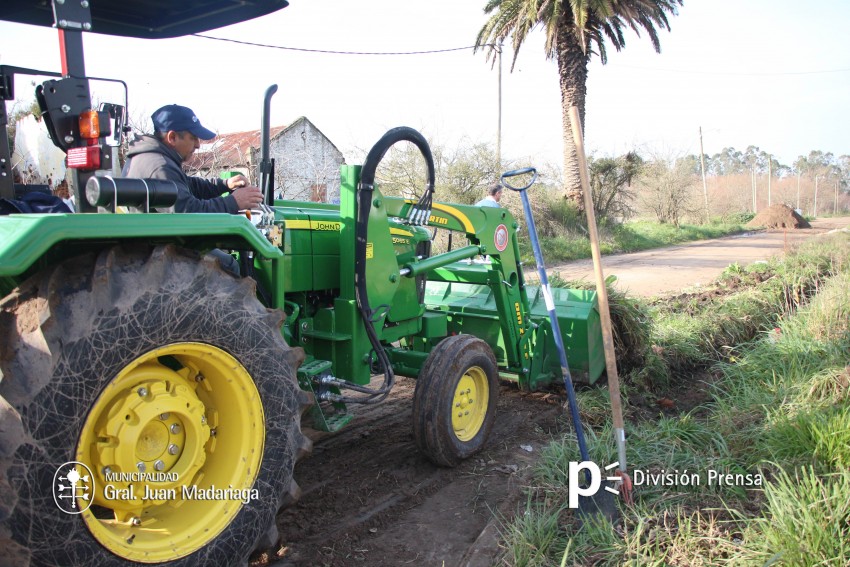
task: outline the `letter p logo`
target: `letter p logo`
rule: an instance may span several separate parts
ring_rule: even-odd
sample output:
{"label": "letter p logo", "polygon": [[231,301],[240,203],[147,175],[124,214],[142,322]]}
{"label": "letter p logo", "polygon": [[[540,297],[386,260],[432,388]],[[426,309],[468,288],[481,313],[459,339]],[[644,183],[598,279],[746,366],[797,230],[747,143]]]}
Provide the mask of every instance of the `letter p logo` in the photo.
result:
{"label": "letter p logo", "polygon": [[[568,480],[569,496],[569,507],[573,509],[578,508],[579,496],[591,496],[597,493],[601,485],[601,472],[599,466],[593,462],[589,461],[585,461],[578,463],[571,461],[569,464],[569,476]],[[590,482],[588,486],[583,488],[579,486],[580,471],[585,470],[589,472]]]}

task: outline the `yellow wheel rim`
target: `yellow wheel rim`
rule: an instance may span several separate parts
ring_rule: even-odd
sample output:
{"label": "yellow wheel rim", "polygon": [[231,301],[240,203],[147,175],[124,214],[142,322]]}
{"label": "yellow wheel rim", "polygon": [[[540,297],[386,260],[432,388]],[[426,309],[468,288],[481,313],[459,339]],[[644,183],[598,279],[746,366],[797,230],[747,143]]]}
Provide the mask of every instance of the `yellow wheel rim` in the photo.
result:
{"label": "yellow wheel rim", "polygon": [[172,560],[189,555],[215,538],[233,519],[244,503],[257,496],[253,487],[262,460],[265,432],[263,409],[259,394],[249,373],[233,356],[214,346],[200,343],[177,343],[152,351],[131,362],[111,381],[93,405],[81,433],[76,460],[88,464],[96,477],[93,506],[82,514],[89,530],[102,545],[124,559],[148,563]]}
{"label": "yellow wheel rim", "polygon": [[489,385],[486,374],[482,368],[475,366],[466,371],[459,381],[454,394],[452,412],[452,424],[455,435],[462,443],[472,440],[479,432],[485,420],[489,401]]}

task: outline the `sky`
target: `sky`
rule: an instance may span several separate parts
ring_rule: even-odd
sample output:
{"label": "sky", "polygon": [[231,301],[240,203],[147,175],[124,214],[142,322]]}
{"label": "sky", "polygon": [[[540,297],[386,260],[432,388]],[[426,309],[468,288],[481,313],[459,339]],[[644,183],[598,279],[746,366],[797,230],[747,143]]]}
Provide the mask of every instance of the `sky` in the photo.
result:
{"label": "sky", "polygon": [[[850,20],[850,1],[826,0],[810,4],[781,0],[688,0],[670,20],[671,32],[660,31],[661,53],[657,55],[646,37],[627,31],[625,49],[618,53],[609,45],[607,66],[594,56],[589,71],[585,133],[587,150],[600,156],[619,155],[628,151],[669,156],[699,152],[699,127],[703,132],[705,153],[711,155],[730,145],[740,150],[755,144],[787,165],[812,150],[850,155],[850,40],[846,28]],[[359,160],[387,129],[404,124],[420,130],[432,143],[451,148],[463,144],[486,142],[495,145],[498,113],[498,74],[482,53],[468,49],[428,55],[341,55],[308,53],[235,44],[196,37],[165,40],[140,40],[85,33],[86,69],[89,76],[120,78],[128,83],[130,114],[138,120],[162,105],[176,103],[191,107],[206,127],[222,133],[260,128],[263,94],[271,83],[280,87],[272,102],[272,125],[287,124],[305,115],[341,149],[351,163]],[[381,52],[428,51],[472,46],[485,19],[484,0],[433,0],[426,2],[387,0],[290,0],[290,6],[272,15],[205,33],[213,36],[270,45],[334,51]],[[545,59],[542,32],[538,28],[526,40],[511,72],[512,50],[505,48],[502,78],[502,154],[505,159],[530,158],[535,165],[561,162],[563,149],[560,95],[555,61]],[[60,71],[56,30],[0,22],[0,64]],[[100,101],[120,102],[123,96],[111,85],[99,82],[93,89]],[[31,78],[19,77],[15,94],[24,99],[32,91]]]}

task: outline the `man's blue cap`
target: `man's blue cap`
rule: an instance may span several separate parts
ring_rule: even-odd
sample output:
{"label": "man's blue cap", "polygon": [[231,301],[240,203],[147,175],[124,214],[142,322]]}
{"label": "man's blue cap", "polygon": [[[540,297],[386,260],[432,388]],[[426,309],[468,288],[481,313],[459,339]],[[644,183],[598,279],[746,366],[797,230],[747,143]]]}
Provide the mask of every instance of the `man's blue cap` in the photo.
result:
{"label": "man's blue cap", "polygon": [[156,132],[165,133],[169,131],[174,131],[178,132],[187,131],[196,136],[202,140],[210,140],[216,137],[215,133],[203,127],[200,122],[191,109],[179,105],[174,104],[164,106],[155,111],[152,116],[152,121]]}

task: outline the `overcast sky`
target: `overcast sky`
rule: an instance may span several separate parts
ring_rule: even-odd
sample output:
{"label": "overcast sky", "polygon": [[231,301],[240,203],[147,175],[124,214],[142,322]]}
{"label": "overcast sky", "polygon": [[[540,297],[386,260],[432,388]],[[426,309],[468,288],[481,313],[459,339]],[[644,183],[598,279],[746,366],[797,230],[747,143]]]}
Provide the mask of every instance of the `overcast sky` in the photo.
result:
{"label": "overcast sky", "polygon": [[[846,110],[850,97],[850,1],[831,0],[802,4],[788,0],[686,0],[679,15],[671,18],[671,32],[661,31],[662,54],[655,54],[648,40],[628,31],[625,51],[618,53],[609,47],[609,64],[604,66],[594,57],[589,73],[586,136],[588,148],[602,155],[620,154],[630,150],[691,153],[699,152],[698,127],[703,127],[706,154],[714,154],[726,146],[757,145],[789,166],[797,156],[815,149],[850,155],[850,119]],[[169,40],[146,41],[86,34],[87,71],[90,76],[121,78],[129,84],[131,115],[143,117],[163,104],[176,103],[192,107],[206,127],[222,132],[259,128],[263,93],[274,82],[281,87],[273,100],[272,125],[280,125],[305,115],[350,157],[370,147],[389,128],[403,124],[419,129],[433,142],[453,147],[462,139],[495,143],[497,112],[497,74],[479,53],[463,50],[439,54],[387,56],[313,54],[233,44],[192,37]],[[415,2],[392,0],[290,0],[290,7],[264,18],[209,32],[213,36],[273,45],[326,50],[400,52],[470,47],[484,20],[483,1],[447,0]],[[562,147],[561,112],[556,64],[544,58],[541,31],[535,31],[521,50],[514,72],[509,72],[511,53],[506,49],[503,78],[503,157],[531,156],[536,163],[561,161]],[[59,71],[56,30],[0,23],[0,64]],[[95,89],[100,100],[120,100],[111,86],[98,85]],[[32,91],[27,78],[17,80],[19,98]]]}

